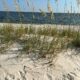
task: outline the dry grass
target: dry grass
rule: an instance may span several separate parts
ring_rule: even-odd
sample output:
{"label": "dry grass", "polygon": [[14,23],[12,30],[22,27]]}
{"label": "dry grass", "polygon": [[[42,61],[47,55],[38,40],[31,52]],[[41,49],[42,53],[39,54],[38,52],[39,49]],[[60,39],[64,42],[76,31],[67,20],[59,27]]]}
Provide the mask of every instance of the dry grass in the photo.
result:
{"label": "dry grass", "polygon": [[[70,48],[70,46],[74,47],[78,47],[79,49],[80,45],[80,33],[79,31],[75,31],[75,30],[69,28],[69,29],[58,30],[57,28],[45,27],[41,28],[43,27],[40,27],[36,29],[35,27],[30,27],[32,26],[28,27],[26,27],[20,26],[22,27],[15,28],[12,26],[10,25],[8,27],[8,25],[0,28],[0,36],[1,36],[3,37],[0,37],[1,43],[2,44],[7,44],[8,46],[8,43],[15,42],[17,41],[21,45],[23,46],[23,50],[21,51],[26,51],[24,52],[28,54],[31,53],[35,53],[33,54],[37,53],[42,57],[46,57],[46,55],[51,54],[55,56],[56,55],[62,50],[65,49]],[[3,49],[2,47],[1,49]]]}

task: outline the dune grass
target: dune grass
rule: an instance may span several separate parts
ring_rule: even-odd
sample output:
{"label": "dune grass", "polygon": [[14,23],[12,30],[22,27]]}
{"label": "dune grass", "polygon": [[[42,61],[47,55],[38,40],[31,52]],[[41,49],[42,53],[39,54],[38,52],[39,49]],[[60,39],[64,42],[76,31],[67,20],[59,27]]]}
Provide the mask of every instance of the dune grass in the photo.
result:
{"label": "dune grass", "polygon": [[75,47],[80,48],[80,34],[79,30],[76,34],[77,35],[73,38],[72,45]]}
{"label": "dune grass", "polygon": [[[10,25],[4,26],[0,28],[0,36],[1,36],[0,38],[1,44],[6,44],[6,42],[8,46],[8,43],[13,42],[19,42],[17,43],[21,42],[19,43],[23,46],[23,50],[21,50],[26,52],[24,53],[36,53],[40,54],[41,57],[45,57],[48,53],[49,54],[57,55],[57,53],[64,49],[70,48],[70,46],[75,47],[76,47],[80,48],[80,32],[70,28],[66,29],[59,30],[59,29],[52,27],[52,28],[48,26],[49,27],[38,27],[40,28],[33,27],[29,26],[31,27],[26,27],[20,26],[22,27],[14,28],[13,26]],[[1,49],[3,49],[2,47]]]}

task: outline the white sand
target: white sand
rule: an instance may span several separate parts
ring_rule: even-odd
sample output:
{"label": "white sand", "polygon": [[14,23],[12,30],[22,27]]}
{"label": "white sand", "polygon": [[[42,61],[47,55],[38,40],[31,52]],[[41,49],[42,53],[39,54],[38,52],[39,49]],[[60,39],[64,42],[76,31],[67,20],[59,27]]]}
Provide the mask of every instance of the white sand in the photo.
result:
{"label": "white sand", "polygon": [[[7,51],[3,53],[5,54],[0,54],[0,80],[80,80],[80,51],[78,50],[72,49],[72,50],[70,49],[69,51],[69,49],[66,51],[61,52],[57,57],[53,59],[53,63],[51,64],[49,64],[49,60],[47,59],[41,59],[37,60],[36,57],[38,56],[33,54],[20,56],[18,58],[18,56],[20,52],[18,50],[22,49],[22,47],[17,43],[15,43],[12,45],[7,49],[5,50]],[[66,27],[68,26],[64,25],[66,26],[59,25],[55,26],[57,25],[48,25],[47,24],[43,25],[36,25],[38,24],[34,25],[34,24],[31,26],[38,27],[42,27],[47,25],[48,26],[52,26],[51,27],[53,26],[61,28]],[[14,27],[18,27],[21,25],[19,24],[10,24],[13,25]],[[80,28],[80,26],[71,26],[74,27],[77,29]],[[22,25],[29,26],[30,26],[30,24],[24,24]],[[2,25],[3,27],[3,23],[0,23],[1,27]],[[8,24],[7,25],[9,24],[5,23],[4,24],[4,25]]]}
{"label": "white sand", "polygon": [[19,47],[22,47],[19,44],[15,43],[9,47],[5,53],[6,54],[0,54],[0,80],[80,80],[80,53],[79,55],[80,51],[79,53],[78,50],[69,50],[69,49],[66,51],[61,52],[54,60],[53,58],[53,64],[51,65],[47,62],[50,62],[46,59],[41,59],[37,60],[33,58],[33,56],[36,57],[33,55],[25,55],[21,57],[17,57],[19,54],[19,50],[18,52]]}
{"label": "white sand", "polygon": [[57,27],[58,29],[69,28],[69,27],[73,29],[80,29],[80,26],[79,25],[75,26],[77,25],[61,25],[49,24],[25,24],[13,23],[0,23],[0,27],[7,25],[10,25],[14,27],[21,27],[19,26],[27,27],[31,27],[29,26],[36,27]]}

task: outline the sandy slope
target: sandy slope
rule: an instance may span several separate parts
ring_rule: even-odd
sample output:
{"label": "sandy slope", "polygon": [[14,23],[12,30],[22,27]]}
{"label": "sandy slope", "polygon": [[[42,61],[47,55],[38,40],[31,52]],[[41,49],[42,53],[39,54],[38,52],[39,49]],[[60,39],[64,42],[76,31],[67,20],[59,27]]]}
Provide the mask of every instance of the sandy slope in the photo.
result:
{"label": "sandy slope", "polygon": [[32,55],[33,54],[29,55],[18,56],[20,57],[17,56],[20,55],[18,49],[21,49],[21,46],[19,44],[15,43],[9,47],[6,51],[5,54],[0,54],[0,80],[80,80],[80,53],[79,55],[80,51],[78,50],[74,50],[76,49],[70,50],[69,49],[66,51],[64,51],[59,54],[53,61],[53,64],[49,64],[49,63],[48,59],[41,59],[37,60],[36,56],[34,54]]}
{"label": "sandy slope", "polygon": [[[50,64],[48,59],[37,59],[38,57],[38,55],[33,54],[27,55],[23,54],[25,55],[20,56],[20,52],[19,50],[23,47],[17,43],[12,44],[8,49],[5,49],[7,50],[3,53],[5,54],[0,54],[0,80],[80,80],[80,53],[79,55],[80,51],[80,50],[71,49],[65,50],[67,51],[62,51],[57,57],[53,59],[53,62],[54,63]],[[41,27],[46,26],[46,24],[44,25],[33,25],[31,26],[37,27]],[[70,26],[66,26],[58,25],[57,27],[60,27],[60,29],[64,27],[68,27]],[[20,24],[10,24],[12,25],[16,27],[16,26],[20,26]],[[76,26],[71,26],[74,27],[77,29],[80,28],[79,26],[75,27]],[[29,24],[27,25],[25,24],[22,25],[29,26],[31,25]],[[56,27],[56,25],[47,25],[50,26],[54,26]],[[1,26],[3,26],[3,23],[0,23]],[[4,23],[5,26],[8,23]]]}

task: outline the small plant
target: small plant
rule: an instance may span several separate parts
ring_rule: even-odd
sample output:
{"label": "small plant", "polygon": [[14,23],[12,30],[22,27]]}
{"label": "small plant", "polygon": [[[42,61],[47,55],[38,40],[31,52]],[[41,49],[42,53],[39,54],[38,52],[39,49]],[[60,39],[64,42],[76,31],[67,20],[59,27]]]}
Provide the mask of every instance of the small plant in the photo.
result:
{"label": "small plant", "polygon": [[28,30],[28,34],[35,34],[36,30],[37,29],[31,26],[29,26]]}
{"label": "small plant", "polygon": [[65,37],[65,36],[69,38],[72,38],[76,36],[77,31],[73,30],[75,29],[70,28],[66,29],[60,30],[59,35],[61,37]]}
{"label": "small plant", "polygon": [[[41,56],[39,57],[46,57],[47,54],[51,54],[54,55],[54,54],[57,55],[57,53],[55,52],[59,52],[57,51],[61,50],[61,43],[62,41],[58,38],[54,39],[56,38],[54,38],[50,41],[47,40],[50,39],[45,36],[41,37],[43,36],[39,35],[35,36],[37,35],[33,36],[32,36],[26,39],[26,41],[22,44],[24,45],[23,50],[24,51],[28,54],[33,53],[33,54],[37,53]],[[56,54],[55,54],[55,53],[56,53]]]}
{"label": "small plant", "polygon": [[26,33],[25,28],[21,26],[22,27],[17,28],[14,33],[15,33],[16,37],[19,38]]}
{"label": "small plant", "polygon": [[76,34],[76,37],[73,38],[72,43],[73,46],[78,47],[80,48],[80,33],[79,30]]}
{"label": "small plant", "polygon": [[37,29],[37,34],[42,35],[49,36],[53,36],[57,35],[57,31],[58,32],[56,28],[46,27],[41,28],[41,27]]}
{"label": "small plant", "polygon": [[14,39],[14,28],[11,26],[7,26],[9,25],[5,26],[2,28],[1,28],[0,32],[1,30],[0,35],[4,36],[3,37],[2,41],[4,42],[8,42],[13,39]]}

